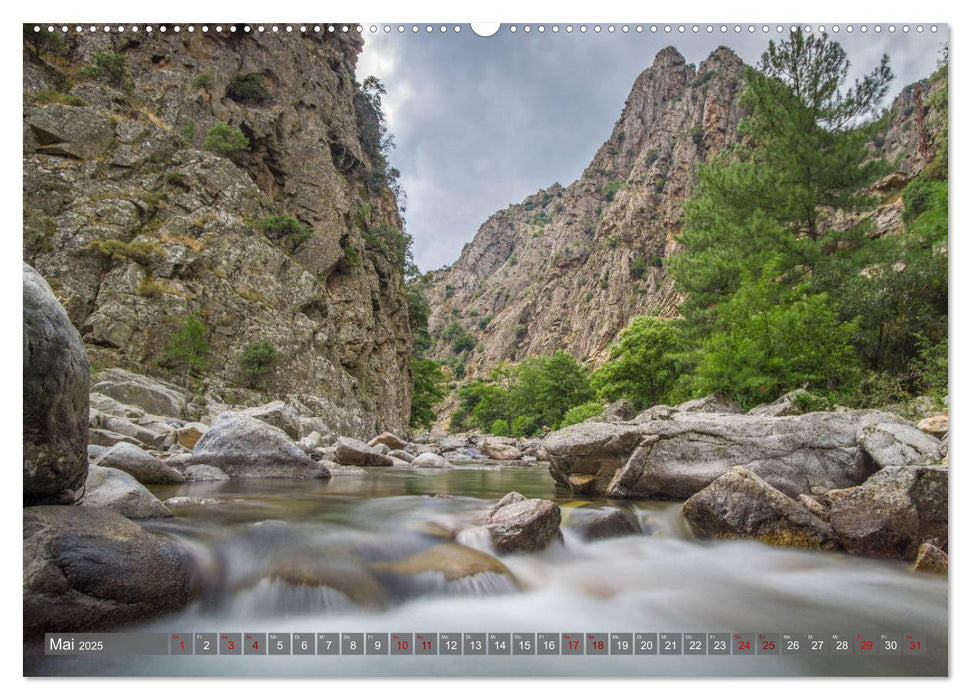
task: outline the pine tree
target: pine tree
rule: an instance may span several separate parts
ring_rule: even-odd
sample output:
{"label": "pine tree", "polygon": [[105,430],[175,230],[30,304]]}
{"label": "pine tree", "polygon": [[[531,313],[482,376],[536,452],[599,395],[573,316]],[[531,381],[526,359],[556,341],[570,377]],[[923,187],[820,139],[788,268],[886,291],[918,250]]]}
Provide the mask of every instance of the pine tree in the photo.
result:
{"label": "pine tree", "polygon": [[165,363],[179,371],[184,387],[189,388],[189,378],[192,371],[201,371],[208,367],[210,360],[210,351],[208,339],[209,330],[202,317],[197,311],[187,317],[183,324],[172,336],[164,355]]}

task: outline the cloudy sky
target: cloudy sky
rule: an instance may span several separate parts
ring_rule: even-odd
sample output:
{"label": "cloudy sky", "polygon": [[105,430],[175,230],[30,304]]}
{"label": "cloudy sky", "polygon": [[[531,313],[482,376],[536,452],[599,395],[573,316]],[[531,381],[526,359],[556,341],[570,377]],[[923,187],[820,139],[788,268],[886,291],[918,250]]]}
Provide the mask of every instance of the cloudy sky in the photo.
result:
{"label": "cloudy sky", "polygon": [[[720,44],[732,48],[746,63],[755,64],[770,39],[783,35],[758,31],[722,34],[717,24],[709,35],[703,25],[698,33],[658,30],[623,33],[564,31],[524,32],[521,24],[514,34],[506,24],[494,37],[478,37],[464,24],[461,32],[403,33],[364,32],[366,44],[358,65],[358,81],[371,74],[380,78],[388,91],[383,104],[397,146],[391,156],[407,195],[406,227],[414,239],[415,260],[424,272],[453,262],[487,216],[556,181],[566,185],[575,180],[610,133],[636,76],[651,64],[657,51],[671,44],[696,66]],[[868,72],[886,52],[895,78],[890,97],[906,85],[933,72],[946,31],[877,32],[832,33],[845,46],[854,71]]]}

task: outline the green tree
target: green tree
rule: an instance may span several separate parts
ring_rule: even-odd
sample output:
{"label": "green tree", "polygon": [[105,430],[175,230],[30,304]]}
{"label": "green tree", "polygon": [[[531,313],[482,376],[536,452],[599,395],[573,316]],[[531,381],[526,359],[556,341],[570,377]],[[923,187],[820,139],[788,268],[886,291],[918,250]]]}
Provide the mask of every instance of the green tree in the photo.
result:
{"label": "green tree", "polygon": [[210,348],[208,342],[209,330],[202,317],[197,311],[187,317],[181,327],[173,333],[164,354],[164,363],[173,368],[181,375],[183,385],[188,389],[190,373],[194,371],[203,371],[210,365]]}
{"label": "green tree", "polygon": [[609,361],[593,373],[590,383],[600,398],[612,401],[625,397],[639,410],[664,402],[685,369],[686,361],[684,357],[685,343],[682,331],[676,322],[651,316],[636,317],[610,350]]}
{"label": "green tree", "polygon": [[264,339],[248,343],[243,349],[239,359],[239,365],[249,384],[254,385],[271,371],[278,354],[277,348],[271,341]]}
{"label": "green tree", "polygon": [[409,364],[413,378],[410,423],[411,428],[430,428],[438,416],[433,407],[446,396],[447,388],[447,380],[439,363],[433,360],[424,358],[412,358]]}
{"label": "green tree", "polygon": [[236,157],[250,148],[250,141],[240,129],[232,127],[224,123],[216,123],[207,133],[204,143],[204,148],[217,154],[231,159]]}
{"label": "green tree", "polygon": [[602,404],[598,402],[588,402],[574,407],[567,411],[564,415],[558,427],[561,428],[580,423],[588,419],[602,414],[604,408]]}

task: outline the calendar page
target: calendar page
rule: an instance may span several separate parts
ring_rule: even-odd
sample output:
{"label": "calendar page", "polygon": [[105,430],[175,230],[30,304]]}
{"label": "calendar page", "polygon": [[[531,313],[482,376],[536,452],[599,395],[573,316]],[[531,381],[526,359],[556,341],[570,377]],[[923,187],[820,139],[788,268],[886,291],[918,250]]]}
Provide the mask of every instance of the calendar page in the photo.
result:
{"label": "calendar page", "polygon": [[721,23],[175,23],[23,24],[23,674],[27,676],[592,677],[945,676],[949,675],[948,104],[949,31],[947,24]]}

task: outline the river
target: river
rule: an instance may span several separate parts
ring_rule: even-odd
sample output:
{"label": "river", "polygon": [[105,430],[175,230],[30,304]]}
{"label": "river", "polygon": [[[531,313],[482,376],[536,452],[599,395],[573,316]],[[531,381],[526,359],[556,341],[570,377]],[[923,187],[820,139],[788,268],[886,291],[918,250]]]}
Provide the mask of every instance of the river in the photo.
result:
{"label": "river", "polygon": [[[27,656],[24,672],[37,675],[272,676],[636,676],[727,675],[744,676],[947,675],[948,588],[946,578],[911,572],[905,563],[870,560],[841,554],[788,550],[745,541],[701,542],[691,537],[674,502],[628,501],[648,534],[584,543],[570,528],[570,515],[578,508],[604,507],[607,499],[581,499],[555,486],[543,464],[521,467],[478,463],[449,470],[372,468],[366,477],[343,476],[324,481],[238,480],[151,487],[157,497],[185,499],[171,505],[175,518],[142,522],[147,528],[180,541],[192,558],[198,601],[183,612],[124,629],[128,631],[197,632],[710,632],[851,634],[912,633],[926,638],[925,655],[621,656],[124,656],[97,659]],[[539,554],[519,554],[500,557],[510,574],[469,552],[470,566],[484,568],[473,576],[457,577],[421,566],[465,551],[443,541],[442,530],[511,491],[557,501],[564,514],[564,541]],[[488,550],[488,543],[466,535],[459,541]]]}

